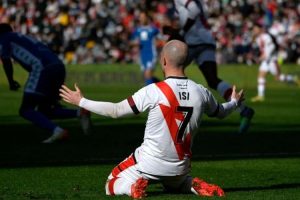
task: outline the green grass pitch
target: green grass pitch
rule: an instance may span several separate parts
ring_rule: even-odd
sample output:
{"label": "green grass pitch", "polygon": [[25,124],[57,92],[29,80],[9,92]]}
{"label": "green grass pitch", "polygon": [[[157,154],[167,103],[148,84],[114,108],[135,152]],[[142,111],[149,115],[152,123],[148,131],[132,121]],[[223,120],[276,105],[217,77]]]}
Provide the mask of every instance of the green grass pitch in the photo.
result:
{"label": "green grass pitch", "polygon": [[[218,67],[220,77],[244,89],[246,93],[246,103],[255,109],[256,113],[253,123],[248,133],[241,135],[237,133],[239,122],[239,114],[235,113],[223,120],[213,119],[204,117],[193,147],[192,175],[200,177],[210,182],[220,185],[226,191],[226,199],[300,199],[300,101],[300,87],[278,83],[270,75],[267,80],[266,102],[252,104],[249,99],[256,94],[256,82],[257,66],[252,67],[232,65]],[[0,136],[0,200],[13,199],[131,199],[127,197],[107,197],[103,188],[107,177],[114,166],[132,152],[142,142],[145,123],[146,113],[138,116],[119,119],[109,119],[92,114],[93,128],[93,134],[85,137],[81,132],[79,124],[77,119],[63,120],[56,120],[58,124],[68,129],[71,135],[69,142],[46,145],[39,143],[50,134],[32,125],[18,116],[18,109],[22,96],[22,91],[13,92],[9,91],[3,69],[0,69]],[[67,77],[66,84],[70,86],[77,82],[86,97],[92,99],[117,102],[126,98],[144,85],[138,65],[109,64],[107,65],[75,65],[67,66]],[[149,186],[147,199],[199,199],[200,197],[191,195],[165,194],[159,184],[154,184]],[[196,66],[189,66],[186,73],[188,77],[206,86],[206,83]],[[15,65],[15,77],[23,86],[26,79],[27,73]],[[287,65],[282,68],[283,72],[295,73],[300,75],[300,66],[292,65]],[[156,75],[162,78],[161,71],[157,68]],[[219,101],[223,100],[215,93]],[[220,198],[204,198],[200,199],[218,199]],[[63,104],[68,107],[73,106]]]}

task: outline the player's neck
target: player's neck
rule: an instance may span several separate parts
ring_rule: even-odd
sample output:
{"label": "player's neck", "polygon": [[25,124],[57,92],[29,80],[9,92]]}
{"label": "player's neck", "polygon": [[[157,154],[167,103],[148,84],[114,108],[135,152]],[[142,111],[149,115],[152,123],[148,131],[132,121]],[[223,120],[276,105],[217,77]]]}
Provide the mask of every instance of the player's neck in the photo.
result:
{"label": "player's neck", "polygon": [[173,70],[167,73],[166,71],[165,76],[165,78],[172,77],[186,77],[184,72],[183,72],[180,70]]}

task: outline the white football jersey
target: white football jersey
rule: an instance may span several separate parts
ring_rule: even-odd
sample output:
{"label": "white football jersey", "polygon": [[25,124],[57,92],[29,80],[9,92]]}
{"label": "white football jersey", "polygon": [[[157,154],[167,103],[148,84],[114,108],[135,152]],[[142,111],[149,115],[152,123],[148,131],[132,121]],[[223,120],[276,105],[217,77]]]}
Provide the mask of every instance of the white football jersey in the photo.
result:
{"label": "white football jersey", "polygon": [[194,24],[191,27],[188,31],[184,32],[184,37],[185,41],[188,45],[192,45],[209,44],[215,45],[215,40],[212,35],[209,29],[208,28],[207,22],[204,10],[203,2],[200,0],[174,0],[176,10],[179,18],[179,22],[181,27],[181,29],[183,29],[187,20],[190,19],[195,20]]}
{"label": "white football jersey", "polygon": [[142,172],[155,175],[170,176],[181,175],[189,172],[190,166],[191,148],[193,137],[200,122],[201,116],[205,113],[211,116],[219,107],[218,103],[211,93],[204,87],[185,77],[169,77],[164,81],[149,85],[141,89],[128,99],[128,101],[132,109],[136,114],[148,110],[149,112],[144,135],[144,141],[140,147],[135,151],[135,155],[138,162],[139,168]]}
{"label": "white football jersey", "polygon": [[258,46],[261,53],[262,54],[265,56],[265,60],[276,60],[277,55],[276,48],[276,47],[271,37],[268,33],[262,33],[256,38],[256,42]]}

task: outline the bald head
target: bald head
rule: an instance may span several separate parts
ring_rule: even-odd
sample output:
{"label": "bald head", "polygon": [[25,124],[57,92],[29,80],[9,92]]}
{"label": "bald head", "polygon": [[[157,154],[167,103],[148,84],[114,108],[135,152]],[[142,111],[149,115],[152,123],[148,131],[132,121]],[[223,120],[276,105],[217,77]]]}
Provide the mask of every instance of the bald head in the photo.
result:
{"label": "bald head", "polygon": [[165,45],[162,50],[162,53],[164,58],[168,64],[169,65],[178,68],[184,68],[185,66],[186,61],[188,52],[188,48],[186,44],[178,40],[172,40],[165,44]]}

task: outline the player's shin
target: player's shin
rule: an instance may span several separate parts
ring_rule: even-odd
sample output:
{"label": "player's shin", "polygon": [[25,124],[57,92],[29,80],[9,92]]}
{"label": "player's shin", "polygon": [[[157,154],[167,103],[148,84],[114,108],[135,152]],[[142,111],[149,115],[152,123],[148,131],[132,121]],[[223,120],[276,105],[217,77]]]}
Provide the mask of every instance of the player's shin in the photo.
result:
{"label": "player's shin", "polygon": [[264,97],[265,91],[265,86],[266,82],[265,78],[258,78],[258,96],[263,97]]}

